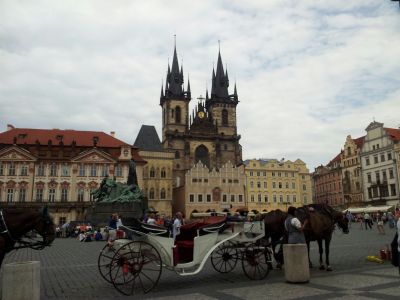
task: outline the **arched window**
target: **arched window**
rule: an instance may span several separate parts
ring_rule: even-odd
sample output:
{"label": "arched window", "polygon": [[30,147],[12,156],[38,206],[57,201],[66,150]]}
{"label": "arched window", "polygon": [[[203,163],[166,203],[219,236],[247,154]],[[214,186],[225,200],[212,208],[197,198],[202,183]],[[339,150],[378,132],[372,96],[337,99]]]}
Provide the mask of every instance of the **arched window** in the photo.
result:
{"label": "arched window", "polygon": [[153,167],[150,169],[150,175],[149,176],[153,178],[155,177],[155,171]]}
{"label": "arched window", "polygon": [[166,197],[166,192],[164,188],[162,188],[160,192],[160,197],[161,199],[165,199]]}
{"label": "arched window", "polygon": [[177,123],[181,123],[181,108],[178,106],[176,106],[175,111],[175,122]]}
{"label": "arched window", "polygon": [[165,178],[166,176],[166,172],[165,168],[162,168],[161,171],[161,178]]}
{"label": "arched window", "polygon": [[222,112],[222,125],[227,126],[228,124],[228,111],[225,109],[223,109]]}
{"label": "arched window", "polygon": [[175,154],[175,159],[179,159],[180,158],[180,154],[179,151],[176,151]]}
{"label": "arched window", "polygon": [[200,161],[209,168],[210,160],[208,148],[203,145],[201,145],[197,147],[195,151],[195,162],[196,164],[199,160]]}
{"label": "arched window", "polygon": [[151,188],[149,194],[149,199],[154,199],[155,195],[154,188]]}

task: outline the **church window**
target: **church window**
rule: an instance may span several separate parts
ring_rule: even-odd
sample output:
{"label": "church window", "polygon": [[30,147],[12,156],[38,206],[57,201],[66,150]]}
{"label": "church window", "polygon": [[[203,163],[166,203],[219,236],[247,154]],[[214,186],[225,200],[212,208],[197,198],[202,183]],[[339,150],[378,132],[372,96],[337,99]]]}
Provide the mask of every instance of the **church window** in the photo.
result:
{"label": "church window", "polygon": [[179,159],[180,158],[180,154],[179,151],[176,151],[175,154],[175,159]]}
{"label": "church window", "polygon": [[222,125],[223,125],[227,126],[228,124],[228,111],[225,109],[223,109],[222,112]]}
{"label": "church window", "polygon": [[195,163],[199,162],[200,160],[205,166],[209,167],[210,163],[209,153],[208,148],[203,145],[201,145],[197,147],[195,151]]}
{"label": "church window", "polygon": [[154,199],[155,195],[154,188],[151,188],[149,194],[149,199]]}
{"label": "church window", "polygon": [[160,192],[160,197],[161,199],[165,199],[166,197],[166,192],[164,188],[162,188]]}
{"label": "church window", "polygon": [[152,167],[150,170],[150,175],[148,175],[152,178],[156,177],[155,176],[155,169]]}
{"label": "church window", "polygon": [[177,123],[181,123],[181,109],[178,105],[175,109],[175,122]]}
{"label": "church window", "polygon": [[165,168],[162,168],[161,171],[161,178],[165,178],[166,176],[166,172]]}

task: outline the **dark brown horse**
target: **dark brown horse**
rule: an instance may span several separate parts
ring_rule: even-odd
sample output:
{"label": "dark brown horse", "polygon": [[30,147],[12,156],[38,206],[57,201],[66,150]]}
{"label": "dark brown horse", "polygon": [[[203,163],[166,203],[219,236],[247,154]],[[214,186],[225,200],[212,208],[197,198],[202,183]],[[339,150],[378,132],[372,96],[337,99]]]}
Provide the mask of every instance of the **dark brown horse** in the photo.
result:
{"label": "dark brown horse", "polygon": [[[0,210],[0,268],[6,253],[7,253],[15,249],[24,248],[31,248],[37,250],[43,249],[45,246],[49,246],[55,238],[55,226],[52,219],[49,214],[47,208],[40,211],[16,209],[8,209]],[[34,230],[41,235],[44,241],[34,240],[30,240],[23,239],[24,235],[33,230]]]}
{"label": "dark brown horse", "polygon": [[[332,269],[329,262],[329,250],[333,232],[336,224],[341,228],[344,233],[348,233],[348,221],[342,213],[325,204],[313,204],[301,207],[296,210],[296,216],[303,224],[306,219],[308,219],[308,224],[304,227],[304,232],[309,253],[311,241],[318,241],[320,260],[320,269],[325,269],[322,257],[323,255],[323,249],[322,242],[325,241],[325,255],[326,269],[330,272]],[[288,214],[279,210],[269,212],[265,217],[265,222],[266,238],[270,237],[273,246],[282,239],[283,243],[287,242],[287,238],[284,225],[287,215]],[[274,257],[280,263],[282,263],[280,254]],[[310,267],[312,264],[310,260]]]}

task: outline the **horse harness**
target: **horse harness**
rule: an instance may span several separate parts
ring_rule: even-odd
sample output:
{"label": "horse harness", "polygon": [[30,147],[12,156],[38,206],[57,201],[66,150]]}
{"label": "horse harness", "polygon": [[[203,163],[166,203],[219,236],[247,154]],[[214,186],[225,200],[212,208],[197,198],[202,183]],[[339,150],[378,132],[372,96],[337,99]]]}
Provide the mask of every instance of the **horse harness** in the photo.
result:
{"label": "horse harness", "polygon": [[[7,237],[14,243],[18,243],[20,245],[12,247],[13,251],[14,250],[25,248],[30,248],[36,250],[42,250],[45,246],[49,246],[43,241],[35,240],[31,237],[29,237],[25,236],[26,239],[31,240],[29,241],[23,240],[22,238],[16,239],[13,237],[7,226],[6,222],[4,218],[4,215],[2,210],[0,210],[0,237],[3,235]],[[47,233],[47,231],[45,231],[43,237],[45,237]],[[47,220],[46,219],[46,224],[51,221]]]}

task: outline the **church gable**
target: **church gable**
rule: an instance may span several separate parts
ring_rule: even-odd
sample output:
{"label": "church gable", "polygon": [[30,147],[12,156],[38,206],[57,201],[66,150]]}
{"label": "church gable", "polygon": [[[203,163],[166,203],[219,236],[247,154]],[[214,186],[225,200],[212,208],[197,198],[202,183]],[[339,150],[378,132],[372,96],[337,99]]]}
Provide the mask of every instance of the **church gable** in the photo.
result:
{"label": "church gable", "polygon": [[93,149],[86,151],[79,154],[79,155],[72,159],[73,162],[86,163],[115,163],[116,161],[108,154],[104,152],[97,149]]}
{"label": "church gable", "polygon": [[3,161],[36,161],[36,157],[31,154],[30,152],[24,149],[17,146],[12,146],[1,150],[0,153],[0,160]]}

